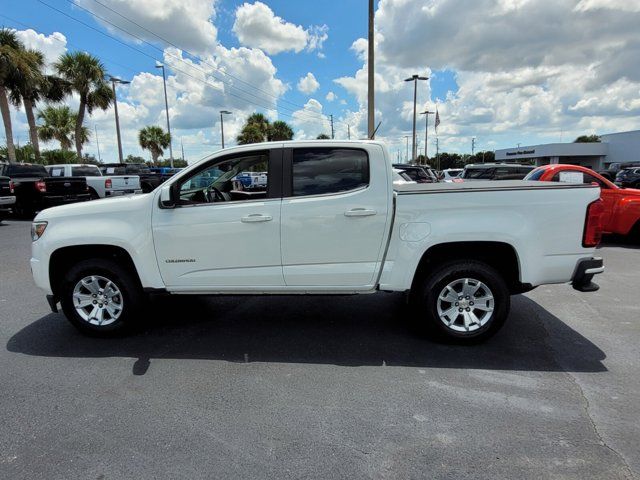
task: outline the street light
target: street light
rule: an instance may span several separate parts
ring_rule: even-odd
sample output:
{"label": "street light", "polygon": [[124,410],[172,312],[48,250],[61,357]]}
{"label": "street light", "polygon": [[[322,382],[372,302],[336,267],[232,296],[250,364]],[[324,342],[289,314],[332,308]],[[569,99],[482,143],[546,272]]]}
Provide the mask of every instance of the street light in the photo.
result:
{"label": "street light", "polygon": [[410,136],[406,135],[404,137],[406,140],[406,154],[405,163],[408,163],[409,161],[409,143],[408,141],[409,137]]}
{"label": "street light", "polygon": [[415,160],[416,156],[416,113],[417,91],[417,80],[428,80],[430,77],[423,77],[415,74],[411,77],[404,80],[406,82],[414,82],[414,89],[413,122],[413,126],[412,149],[412,155]]}
{"label": "street light", "polygon": [[429,115],[435,114],[435,112],[427,110],[424,110],[426,111],[420,113],[421,115],[425,115],[425,144],[424,149],[425,165],[428,161],[427,152],[428,129],[428,119]]}
{"label": "street light", "polygon": [[233,113],[231,112],[226,110],[222,110],[221,112],[220,110],[221,131],[221,139],[222,149],[224,149],[225,148],[224,143],[224,130],[223,115],[229,115]]}
{"label": "street light", "polygon": [[155,68],[159,68],[162,69],[163,84],[164,90],[165,107],[166,111],[167,131],[168,131],[170,142],[169,141],[170,159],[170,165],[172,169],[174,167],[173,160],[172,141],[170,125],[168,105],[166,84],[165,69],[165,65],[159,62],[156,62]]}
{"label": "street light", "polygon": [[115,118],[117,138],[119,159],[119,163],[123,163],[123,158],[121,138],[119,123],[119,119],[117,105],[117,100],[116,89],[115,87],[116,83],[124,85],[131,83],[130,81],[122,80],[116,77],[110,76],[109,80],[112,84],[112,89],[114,97],[114,104]]}

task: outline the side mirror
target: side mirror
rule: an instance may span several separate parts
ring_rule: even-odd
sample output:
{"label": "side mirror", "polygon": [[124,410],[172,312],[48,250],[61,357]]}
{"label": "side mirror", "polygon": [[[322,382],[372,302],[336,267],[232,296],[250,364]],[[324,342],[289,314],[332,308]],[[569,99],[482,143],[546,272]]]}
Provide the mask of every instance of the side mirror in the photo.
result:
{"label": "side mirror", "polygon": [[176,207],[176,188],[172,185],[166,185],[161,188],[160,197],[160,204],[161,208],[166,208],[168,209]]}

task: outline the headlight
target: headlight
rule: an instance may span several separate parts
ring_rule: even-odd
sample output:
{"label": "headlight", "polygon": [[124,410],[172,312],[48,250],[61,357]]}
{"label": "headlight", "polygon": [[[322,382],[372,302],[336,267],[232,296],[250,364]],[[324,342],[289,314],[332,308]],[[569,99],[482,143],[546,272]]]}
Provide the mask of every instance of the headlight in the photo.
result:
{"label": "headlight", "polygon": [[32,241],[37,241],[44,233],[48,223],[44,221],[42,222],[33,222],[31,226],[31,233]]}

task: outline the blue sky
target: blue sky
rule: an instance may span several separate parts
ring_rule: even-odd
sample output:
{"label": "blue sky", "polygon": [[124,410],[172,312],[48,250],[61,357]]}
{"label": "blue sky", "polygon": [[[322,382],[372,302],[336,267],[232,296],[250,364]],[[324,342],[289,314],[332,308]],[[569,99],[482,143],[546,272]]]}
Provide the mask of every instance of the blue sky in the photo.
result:
{"label": "blue sky", "polygon": [[[51,53],[52,58],[64,50],[87,50],[102,59],[110,73],[135,82],[119,91],[127,152],[139,154],[134,133],[146,123],[161,123],[164,107],[157,102],[159,84],[153,59],[164,60],[168,67],[171,117],[175,124],[174,139],[183,138],[189,158],[219,148],[217,110],[231,104],[235,114],[225,126],[231,144],[245,116],[258,109],[293,124],[299,138],[312,138],[328,129],[327,115],[334,114],[338,136],[346,136],[347,124],[355,136],[364,135],[366,72],[366,2],[351,0],[317,2],[280,0],[260,2],[194,0],[178,1],[76,0],[80,8],[65,0],[2,1],[0,22],[21,32],[27,44]],[[474,136],[480,149],[571,139],[580,134],[637,128],[639,106],[633,101],[640,96],[638,68],[623,60],[640,48],[632,27],[640,18],[640,9],[614,0],[567,0],[556,5],[531,1],[483,0],[474,3],[452,0],[381,0],[376,6],[378,94],[377,119],[383,122],[379,132],[393,151],[403,151],[403,136],[411,130],[412,88],[401,79],[414,73],[430,74],[430,82],[420,85],[419,108],[439,109],[442,123],[438,133],[441,150],[467,152]],[[113,155],[112,111],[98,113],[88,121],[103,132],[103,152]],[[119,12],[143,26],[151,47],[97,19],[97,14],[131,32],[136,27],[111,12]],[[179,73],[193,64],[195,77],[207,71],[207,79],[198,83]],[[225,78],[236,87],[218,82],[215,69],[234,72],[235,79]],[[156,34],[197,56],[166,49],[170,46],[150,33]],[[548,22],[564,14],[563,30],[548,28]],[[16,111],[17,134],[26,138],[23,118]],[[513,25],[539,25],[536,35]],[[314,78],[306,89],[298,84],[309,72]],[[256,92],[261,101],[252,103],[249,92]],[[323,33],[327,36],[317,44],[311,39]],[[596,21],[607,14],[607,26]],[[423,116],[417,136],[423,138]],[[431,152],[435,131],[429,131]],[[583,30],[590,30],[592,37],[584,38]]]}

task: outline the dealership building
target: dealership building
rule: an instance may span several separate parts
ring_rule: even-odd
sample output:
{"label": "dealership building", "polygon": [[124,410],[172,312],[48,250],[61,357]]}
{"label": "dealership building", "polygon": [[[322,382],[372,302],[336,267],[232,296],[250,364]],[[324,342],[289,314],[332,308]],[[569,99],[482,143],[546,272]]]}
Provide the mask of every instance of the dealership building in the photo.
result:
{"label": "dealership building", "polygon": [[571,164],[584,166],[598,171],[608,169],[611,164],[617,163],[640,162],[640,130],[600,135],[601,143],[556,143],[526,146],[497,150],[495,152],[496,161],[509,163],[534,162],[536,166],[550,164]]}

